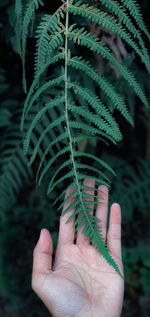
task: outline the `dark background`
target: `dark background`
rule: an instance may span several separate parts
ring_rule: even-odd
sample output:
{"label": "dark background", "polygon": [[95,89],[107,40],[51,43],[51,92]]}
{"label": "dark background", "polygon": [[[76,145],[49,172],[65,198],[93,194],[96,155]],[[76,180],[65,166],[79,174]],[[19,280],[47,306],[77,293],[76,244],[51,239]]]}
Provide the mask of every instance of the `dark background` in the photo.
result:
{"label": "dark background", "polygon": [[[57,195],[56,190],[49,199],[46,196],[44,183],[40,188],[36,186],[34,178],[30,177],[26,179],[22,179],[22,185],[12,206],[0,211],[0,316],[22,317],[26,316],[31,317],[49,316],[49,314],[44,306],[31,289],[32,255],[34,247],[38,239],[41,228],[45,227],[49,229],[52,235],[55,249],[57,242],[57,236],[59,224],[57,210],[50,204]],[[126,200],[122,198],[122,212],[127,213],[127,217],[123,215],[122,233],[123,255],[123,259],[125,270],[125,296],[122,317],[136,316],[146,317],[150,316],[150,232],[149,228],[150,224],[150,203],[147,198],[141,205],[140,210],[136,207],[135,198],[133,203],[131,200],[132,213],[126,212]],[[1,156],[3,149],[3,143],[7,129],[12,128],[16,118],[14,114],[16,109],[22,109],[25,98],[22,87],[22,66],[21,61],[16,49],[16,45],[14,29],[15,20],[14,15],[14,1],[6,0],[1,0],[0,5],[0,117],[0,142]],[[130,104],[134,103],[134,116],[136,124],[134,129],[128,127],[128,134],[125,133],[126,127],[123,121],[124,139],[116,148],[112,146],[108,151],[103,153],[104,157],[111,158],[112,163],[118,170],[118,179],[115,180],[116,183],[125,179],[130,171],[129,164],[139,178],[138,170],[135,164],[137,157],[143,159],[148,165],[150,157],[150,123],[148,111],[145,110],[143,105],[139,105],[139,101],[133,97],[131,93],[126,91],[127,97]],[[149,77],[138,59],[135,59],[136,65],[130,65],[135,71],[149,99]],[[149,22],[150,4],[148,0],[139,1],[145,22],[149,29]],[[30,36],[28,42],[28,47],[27,60],[31,63],[33,58],[32,53],[34,46],[34,39]],[[60,1],[52,1],[44,7],[47,12],[54,12]],[[150,197],[150,180],[143,171],[143,187],[145,191],[144,176],[147,190]],[[121,204],[120,198],[117,194],[117,186],[116,186],[110,195],[111,202],[115,199]],[[33,71],[31,67],[27,67],[27,71],[28,83],[31,84]],[[117,82],[124,92],[127,89],[121,79]],[[122,167],[123,159],[126,163],[126,169],[121,173],[118,166]],[[96,154],[100,156],[102,153],[100,147],[97,147]],[[131,187],[127,186],[127,193],[130,199]],[[1,183],[4,172],[1,167]],[[141,187],[140,179],[136,186]],[[148,49],[150,44],[146,42]],[[39,11],[39,16],[43,12]],[[8,109],[6,113],[4,109]],[[36,170],[36,163],[34,167]],[[3,200],[1,195],[0,199]]]}

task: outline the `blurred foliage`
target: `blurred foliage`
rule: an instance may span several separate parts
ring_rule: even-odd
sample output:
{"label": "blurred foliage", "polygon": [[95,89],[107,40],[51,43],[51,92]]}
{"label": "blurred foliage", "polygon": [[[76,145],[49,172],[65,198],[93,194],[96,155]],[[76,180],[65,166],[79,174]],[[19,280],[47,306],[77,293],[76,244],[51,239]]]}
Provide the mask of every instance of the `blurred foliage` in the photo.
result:
{"label": "blurred foliage", "polygon": [[123,247],[122,254],[124,259],[124,268],[126,273],[125,276],[125,281],[131,285],[136,289],[138,288],[140,283],[144,293],[150,295],[150,287],[149,289],[150,281],[149,271],[150,269],[150,249],[149,244],[145,245],[146,244],[142,242],[144,241],[138,241],[136,247],[132,247],[128,248]]}
{"label": "blurred foliage", "polygon": [[[15,153],[20,153],[23,165],[25,159],[21,153],[22,145],[22,139],[19,133],[19,120],[25,98],[22,87],[22,65],[16,49],[17,45],[14,27],[15,21],[15,5],[13,0],[0,0],[0,7],[0,81],[0,196],[0,316],[22,317],[43,316],[49,316],[47,310],[31,289],[32,253],[41,228],[46,227],[51,231],[54,244],[54,256],[57,242],[59,223],[59,216],[56,207],[50,207],[53,200],[58,194],[55,190],[48,199],[45,194],[46,178],[44,184],[37,188],[33,175],[35,166],[32,171],[27,171],[24,164],[24,174],[19,173],[18,161],[13,159]],[[126,82],[121,78],[115,79],[106,67],[108,78],[115,82],[120,92],[127,98],[129,106],[134,118],[135,128],[129,128],[122,120],[122,127],[124,138],[118,145],[117,150],[114,146],[102,149],[97,145],[97,154],[109,162],[115,170],[117,176],[112,179],[112,185],[110,193],[110,203],[116,201],[121,204],[123,224],[122,226],[123,258],[125,273],[126,291],[132,287],[135,291],[150,295],[149,285],[150,281],[149,273],[150,265],[150,237],[148,233],[150,221],[150,168],[149,163],[146,159],[147,131],[150,124],[146,110],[138,103],[131,89],[126,89]],[[135,66],[133,54],[129,54],[125,62],[132,67],[149,97],[149,78],[138,61]],[[142,4],[142,9],[145,13],[145,20],[148,21],[149,1],[145,0]],[[32,29],[30,29],[29,52],[33,51],[34,33]],[[56,1],[51,1],[51,5],[47,5],[47,10],[54,11],[56,6]],[[90,148],[91,153],[95,151],[95,141],[91,141]],[[28,53],[27,58],[32,60],[32,54]],[[14,178],[18,179],[17,187],[15,187]],[[28,75],[29,82],[31,70],[28,70]],[[51,177],[52,170],[46,177]],[[13,171],[13,179],[9,169]],[[86,143],[81,145],[86,148]]]}

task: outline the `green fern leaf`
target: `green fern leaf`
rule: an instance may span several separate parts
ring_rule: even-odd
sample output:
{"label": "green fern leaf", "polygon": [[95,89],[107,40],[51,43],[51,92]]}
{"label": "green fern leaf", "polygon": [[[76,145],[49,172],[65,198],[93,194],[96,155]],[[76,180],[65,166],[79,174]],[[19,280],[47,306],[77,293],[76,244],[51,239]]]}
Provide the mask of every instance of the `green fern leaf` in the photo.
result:
{"label": "green fern leaf", "polygon": [[92,127],[85,123],[82,122],[78,123],[80,122],[71,121],[70,119],[69,124],[71,129],[72,126],[72,128],[77,129],[83,129],[81,130],[86,132],[84,133],[90,133],[94,135],[98,134],[99,135],[103,136],[110,140],[112,143],[116,144],[116,142],[112,137],[108,135],[104,132],[99,130],[99,129]]}
{"label": "green fern leaf", "polygon": [[[136,37],[137,38],[142,49],[145,57],[149,62],[149,55],[145,46],[144,42],[143,42],[141,34],[139,30],[135,27],[130,18],[128,15],[127,11],[126,11],[124,6],[124,2],[123,0],[123,5],[120,5],[117,1],[113,0],[100,0],[100,2],[108,8],[113,13],[119,17],[120,22],[121,22],[125,25],[128,30],[128,31],[132,33],[134,38]],[[135,6],[134,7],[135,9]],[[140,19],[141,21],[141,18]],[[142,23],[143,25],[143,22]]]}
{"label": "green fern leaf", "polygon": [[[26,138],[24,142],[24,153],[27,154],[28,150],[29,144],[31,137],[32,132],[35,127],[35,126],[37,123],[41,118],[45,112],[53,108],[54,107],[59,105],[64,102],[64,97],[59,97],[57,98],[48,104],[42,109],[41,110],[35,117],[31,125],[29,130],[28,130]],[[62,118],[59,118],[59,124],[62,120]]]}
{"label": "green fern leaf", "polygon": [[91,35],[83,28],[81,29],[74,29],[71,34],[71,32],[69,33],[69,37],[70,37],[80,45],[86,46],[91,50],[95,52],[105,58],[110,62],[116,66],[120,73],[133,89],[147,108],[149,108],[149,104],[145,95],[140,85],[136,80],[133,73],[124,65],[119,62],[111,53],[110,51],[104,43],[100,42],[96,36],[92,35]]}
{"label": "green fern leaf", "polygon": [[[77,213],[79,214],[82,210],[82,216],[78,217],[74,224],[74,226],[77,225],[77,227],[75,229],[76,232],[83,224],[83,228],[82,233],[85,233],[88,229],[88,235],[93,244],[96,248],[105,258],[115,269],[118,273],[122,276],[118,267],[110,254],[106,245],[100,229],[99,226],[95,225],[95,222],[99,222],[99,219],[95,218],[97,217],[92,217],[89,213],[90,210],[91,212],[91,208],[87,208],[85,204],[89,204],[89,201],[86,201],[85,199],[83,200],[82,201],[81,205],[77,206],[77,199],[76,202],[76,209],[72,216],[73,218]],[[68,208],[65,209],[62,214],[63,216],[68,210]],[[97,204],[95,200],[93,204]],[[81,221],[78,225],[79,220],[81,220]],[[69,220],[70,219],[66,220],[69,221]],[[81,219],[82,217],[82,221]]]}
{"label": "green fern leaf", "polygon": [[55,155],[55,156],[51,158],[47,164],[46,164],[41,173],[39,180],[39,182],[38,182],[40,186],[43,177],[50,167],[55,160],[60,156],[65,153],[70,151],[70,146],[68,146],[66,147]]}
{"label": "green fern leaf", "polygon": [[25,14],[23,18],[22,27],[22,54],[23,72],[23,84],[24,92],[27,93],[27,88],[25,72],[25,62],[26,48],[26,44],[28,32],[28,28],[31,21],[34,13],[39,7],[39,5],[44,5],[43,1],[41,0],[29,0],[28,4],[27,5]]}
{"label": "green fern leaf", "polygon": [[[49,60],[48,61],[40,70],[37,75],[36,75],[34,80],[28,93],[25,103],[23,111],[23,113],[21,121],[21,131],[23,131],[24,120],[27,115],[29,111],[28,103],[30,98],[33,93],[36,86],[40,77],[46,70],[50,65],[59,61],[62,59],[66,58],[65,57],[64,53],[60,53],[56,55],[56,56]],[[55,84],[54,81],[53,84]],[[56,81],[57,83],[57,78]]]}
{"label": "green fern leaf", "polygon": [[[14,122],[14,124],[6,129],[5,138],[2,145],[1,149],[0,162],[0,197],[1,195],[0,206],[1,212],[5,212],[11,208],[15,202],[18,194],[23,185],[23,181],[33,177],[32,170],[27,168],[27,159],[23,152],[22,142],[23,136],[19,131],[20,122],[18,123]],[[16,113],[17,115],[17,110]]]}
{"label": "green fern leaf", "polygon": [[117,172],[116,182],[112,194],[110,203],[117,198],[120,205],[121,205],[123,221],[126,222],[132,219],[134,214],[135,208],[140,212],[145,212],[150,205],[150,198],[149,194],[150,186],[150,164],[143,159],[139,159],[136,163],[134,168],[131,164],[130,166],[125,160],[122,165]]}
{"label": "green fern leaf", "polygon": [[112,84],[109,83],[104,77],[100,76],[100,75],[97,70],[92,67],[89,62],[81,61],[83,60],[79,57],[75,57],[71,59],[69,57],[68,60],[68,66],[70,66],[78,70],[84,71],[87,75],[95,81],[100,88],[104,90],[105,94],[110,98],[112,102],[125,118],[132,126],[133,124],[133,122],[131,117],[123,100],[120,95],[116,92]]}
{"label": "green fern leaf", "polygon": [[[101,176],[108,182],[109,182],[109,180],[104,173],[96,168],[93,167],[86,164],[76,163],[76,168],[81,169],[90,169],[88,170],[93,171]],[[54,177],[51,181],[48,188],[48,193],[52,191],[59,183],[63,182],[64,178],[64,176],[61,178],[53,185],[52,184]],[[69,164],[73,164],[72,163],[70,159],[69,160],[68,159],[66,164],[66,162],[62,165],[64,166],[61,166],[61,169],[68,165],[69,167]],[[101,182],[104,182],[100,179],[102,178],[99,178]]]}
{"label": "green fern leaf", "polygon": [[[94,160],[92,161],[98,162],[99,166],[101,166],[106,169],[114,175],[115,175],[114,171],[113,170],[107,163],[91,154],[85,153],[83,151],[83,153],[79,151],[75,151],[74,154],[75,157],[80,157],[84,156],[85,157],[91,158]],[[53,190],[52,188],[52,185],[54,181],[54,180],[59,172],[65,167],[69,165],[71,163],[69,158],[69,160],[65,161],[56,171],[50,182],[49,187],[50,188],[51,188],[50,192],[51,191]],[[104,173],[99,170],[94,170],[99,173],[103,176],[104,180],[105,178],[106,177]],[[106,178],[108,182],[109,184],[109,180],[110,179]],[[78,163],[78,167],[79,169],[79,165]],[[82,165],[83,167],[83,164]],[[86,166],[85,167],[86,169]]]}
{"label": "green fern leaf", "polygon": [[79,95],[91,105],[96,112],[96,113],[105,118],[106,123],[105,121],[105,126],[107,126],[107,124],[110,126],[112,135],[114,139],[118,140],[118,137],[121,141],[122,136],[118,126],[115,120],[109,111],[110,110],[107,110],[105,106],[102,102],[97,96],[97,95],[92,92],[88,89],[86,88],[82,88],[79,83],[69,83],[68,86],[68,88],[72,88],[75,94]]}
{"label": "green fern leaf", "polygon": [[63,80],[64,82],[64,76],[59,76],[61,77],[58,77],[55,79],[49,81],[42,85],[35,93],[32,97],[29,103],[28,104],[27,114],[29,112],[32,107],[34,103],[35,102],[36,102],[39,96],[45,91],[49,88],[56,85],[60,86],[59,85]]}
{"label": "green fern leaf", "polygon": [[[63,202],[59,205],[58,210],[61,210],[63,206],[70,198],[75,197],[76,197],[76,193],[78,193],[77,189],[76,191],[75,189],[67,198],[63,200]],[[58,201],[59,199],[60,201],[65,194],[66,192],[66,190],[63,190],[59,196],[57,197],[53,203],[53,207]],[[83,189],[92,189],[93,191],[93,187],[87,186],[81,184],[80,189],[81,187],[81,191]],[[71,183],[68,187],[68,189],[71,188],[76,185],[76,182],[71,182]],[[101,195],[102,191],[101,190],[97,189],[97,193],[98,191]],[[83,191],[83,197],[85,193]],[[102,197],[101,199],[103,199]],[[109,185],[108,186],[109,188]]]}
{"label": "green fern leaf", "polygon": [[135,0],[121,0],[121,2],[122,2],[124,6],[126,6],[130,13],[137,23],[137,24],[140,28],[147,36],[150,41],[150,36],[148,31],[143,20],[142,14],[141,13],[140,8],[138,4]]}
{"label": "green fern leaf", "polygon": [[[63,139],[63,140],[68,136],[67,132],[66,132],[59,136],[50,143],[45,152],[44,152],[40,162],[36,177],[36,182],[38,182],[38,178],[39,176],[40,170],[45,160],[46,155],[47,155],[50,150],[51,147],[56,144]],[[29,164],[31,165],[35,157],[34,154],[36,155],[39,151],[38,146],[39,148],[39,144],[41,140],[41,138],[37,144],[37,146],[34,151],[32,156],[31,157]],[[86,136],[74,137],[73,139],[73,143],[76,143],[83,139],[87,138],[91,138],[91,136],[85,135]],[[105,166],[105,162],[101,161],[103,160],[98,159],[98,162],[102,164],[101,165],[109,169],[113,174],[114,172],[111,168],[107,166],[107,163]],[[66,161],[65,163],[61,165],[59,169],[58,168],[54,175],[51,181],[52,182],[54,178],[55,178],[57,174],[66,164]],[[88,156],[94,158],[96,158],[93,156]],[[68,160],[67,162],[69,162]],[[100,139],[101,141],[101,138]],[[76,153],[77,155],[77,152]]]}
{"label": "green fern leaf", "polygon": [[48,15],[46,14],[42,17],[42,21],[37,29],[37,36],[36,34],[37,42],[36,46],[35,63],[35,76],[43,66],[46,62],[47,54],[49,50],[49,54],[56,48],[62,44],[63,40],[63,38],[61,34],[62,33],[62,29],[60,27],[58,22],[58,18],[60,18],[60,15],[64,6],[64,3],[63,5],[59,7],[57,11],[52,15]]}
{"label": "green fern leaf", "polygon": [[90,122],[95,124],[99,129],[99,130],[103,130],[106,131],[106,136],[107,134],[111,136],[115,139],[116,136],[116,140],[116,141],[120,141],[121,139],[121,133],[118,132],[117,135],[115,136],[110,126],[107,126],[106,122],[101,118],[99,116],[99,118],[93,113],[89,111],[88,112],[80,106],[81,107],[76,107],[78,106],[68,104],[68,108],[72,113],[76,112],[82,116],[84,117],[84,119],[89,121]]}
{"label": "green fern leaf", "polygon": [[84,4],[80,1],[73,5],[72,5],[68,8],[69,12],[70,12],[75,15],[80,15],[83,17],[87,18],[96,23],[115,33],[121,37],[126,43],[132,47],[135,52],[139,55],[142,61],[145,65],[146,66],[148,71],[150,72],[150,61],[146,59],[137,45],[132,39],[130,34],[120,25],[116,22],[118,21],[113,18],[115,17],[110,16],[96,8],[92,6],[89,7],[88,5]]}

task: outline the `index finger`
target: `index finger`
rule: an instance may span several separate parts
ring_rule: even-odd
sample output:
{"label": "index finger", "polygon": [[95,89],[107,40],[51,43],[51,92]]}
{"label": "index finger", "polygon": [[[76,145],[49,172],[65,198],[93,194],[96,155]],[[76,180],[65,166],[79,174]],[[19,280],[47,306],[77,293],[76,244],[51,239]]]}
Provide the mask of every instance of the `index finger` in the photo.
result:
{"label": "index finger", "polygon": [[[74,239],[75,229],[73,226],[75,218],[74,216],[66,225],[66,222],[71,215],[72,215],[75,210],[75,207],[73,207],[63,215],[60,218],[59,233],[58,240],[58,244],[57,248],[62,247],[60,246],[68,244],[72,244],[74,243]],[[69,205],[75,201],[76,197],[77,196],[73,197],[68,200],[65,203],[63,207],[62,213]],[[68,189],[65,196],[65,200],[69,195],[75,191],[76,187],[74,187],[69,189]]]}

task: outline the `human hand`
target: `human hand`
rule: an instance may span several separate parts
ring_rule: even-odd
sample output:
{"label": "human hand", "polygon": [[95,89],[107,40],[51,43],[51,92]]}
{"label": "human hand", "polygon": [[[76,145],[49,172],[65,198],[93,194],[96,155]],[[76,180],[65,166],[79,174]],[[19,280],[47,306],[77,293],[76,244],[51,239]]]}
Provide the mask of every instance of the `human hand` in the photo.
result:
{"label": "human hand", "polygon": [[[54,317],[116,317],[120,316],[122,308],[124,292],[124,280],[96,249],[93,245],[90,244],[89,238],[82,234],[83,226],[77,232],[76,244],[74,243],[75,229],[73,226],[75,219],[71,219],[66,225],[66,221],[75,209],[73,209],[64,214],[60,219],[59,233],[54,265],[52,269],[52,262],[53,244],[51,236],[47,229],[42,229],[40,238],[34,250],[34,255],[32,279],[32,287]],[[121,213],[120,206],[114,202],[111,208],[108,233],[106,233],[106,228],[108,208],[108,188],[103,185],[98,187],[103,193],[97,195],[104,198],[104,200],[98,200],[104,204],[97,204],[96,212],[95,216],[101,220],[100,224],[104,238],[107,239],[107,245],[113,258],[118,266],[121,273],[123,276],[123,266],[121,256]],[[94,180],[90,179],[86,179],[83,184],[90,187],[96,186]],[[63,210],[74,201],[75,198],[71,198],[64,206]],[[84,192],[94,195],[94,191],[86,188]],[[66,192],[65,200],[74,189],[73,188]],[[85,199],[92,200],[92,196]],[[89,203],[88,208],[93,207]]]}

